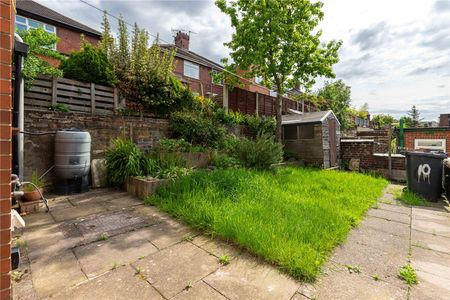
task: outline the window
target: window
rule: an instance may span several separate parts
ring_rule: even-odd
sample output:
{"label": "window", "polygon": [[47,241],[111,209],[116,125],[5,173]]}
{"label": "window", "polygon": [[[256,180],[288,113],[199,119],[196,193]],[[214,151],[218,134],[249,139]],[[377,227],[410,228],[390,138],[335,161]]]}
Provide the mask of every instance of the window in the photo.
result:
{"label": "window", "polygon": [[195,64],[185,60],[184,63],[184,76],[191,77],[189,78],[199,79],[199,65],[197,64]]}
{"label": "window", "polygon": [[222,80],[215,79],[215,77],[213,77],[219,73],[219,71],[214,70],[213,69],[211,73],[212,77],[211,75],[212,79],[212,83],[217,85],[221,85],[221,87],[224,83],[224,81]]}
{"label": "window", "polygon": [[[42,27],[46,31],[50,33],[56,34],[56,27],[52,25],[43,23],[32,19],[17,15],[16,14],[15,21],[15,28],[19,31],[27,30],[31,28],[37,28]],[[51,48],[56,51],[56,44]]]}
{"label": "window", "polygon": [[314,124],[307,124],[305,125],[300,125],[299,128],[299,139],[313,139],[314,137]]}
{"label": "window", "polygon": [[284,130],[284,139],[287,140],[296,140],[298,139],[297,134],[297,129],[298,125],[285,125],[283,126]]}
{"label": "window", "polygon": [[444,139],[415,139],[414,142],[414,148],[419,150],[420,149],[424,150],[439,151],[445,152],[446,150],[446,140]]}

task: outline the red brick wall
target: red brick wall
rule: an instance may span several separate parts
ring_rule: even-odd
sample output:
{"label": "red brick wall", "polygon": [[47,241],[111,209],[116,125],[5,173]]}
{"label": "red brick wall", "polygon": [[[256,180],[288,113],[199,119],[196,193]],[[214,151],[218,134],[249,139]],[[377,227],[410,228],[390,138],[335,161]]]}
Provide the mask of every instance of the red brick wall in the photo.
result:
{"label": "red brick wall", "polygon": [[11,93],[11,69],[13,29],[13,12],[11,0],[0,0],[0,277],[0,299],[11,299],[11,293],[10,275],[11,267],[11,262],[10,258],[11,254],[11,200],[10,196],[11,190],[10,184],[11,166],[11,108],[12,104]]}
{"label": "red brick wall", "polygon": [[[81,33],[73,31],[69,29],[61,27],[57,27],[57,35],[60,39],[57,45],[57,49],[60,53],[64,54],[69,55],[71,51],[79,50],[81,45]],[[86,40],[90,43],[95,46],[99,43],[99,39],[85,34],[84,36]]]}
{"label": "red brick wall", "polygon": [[360,169],[371,169],[373,162],[373,153],[374,141],[369,141],[345,142],[341,141],[341,160],[344,162],[348,162],[352,159],[360,159]]}
{"label": "red brick wall", "polygon": [[445,130],[439,129],[438,130],[430,128],[426,130],[421,129],[417,131],[411,131],[405,130],[404,135],[404,144],[407,151],[414,151],[414,143],[415,139],[446,139],[446,152],[450,154],[450,128]]}
{"label": "red brick wall", "polygon": [[449,127],[450,123],[449,125],[449,120],[450,114],[441,114],[439,118],[439,126],[442,127]]}

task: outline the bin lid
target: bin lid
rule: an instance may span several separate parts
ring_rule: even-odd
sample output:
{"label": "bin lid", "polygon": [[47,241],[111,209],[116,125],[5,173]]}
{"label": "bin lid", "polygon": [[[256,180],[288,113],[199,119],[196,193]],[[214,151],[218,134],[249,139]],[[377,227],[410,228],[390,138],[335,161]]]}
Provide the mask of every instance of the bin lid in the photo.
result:
{"label": "bin lid", "polygon": [[405,152],[406,156],[418,156],[422,157],[439,158],[447,158],[447,153],[440,153],[424,152],[420,152],[416,151],[418,152]]}

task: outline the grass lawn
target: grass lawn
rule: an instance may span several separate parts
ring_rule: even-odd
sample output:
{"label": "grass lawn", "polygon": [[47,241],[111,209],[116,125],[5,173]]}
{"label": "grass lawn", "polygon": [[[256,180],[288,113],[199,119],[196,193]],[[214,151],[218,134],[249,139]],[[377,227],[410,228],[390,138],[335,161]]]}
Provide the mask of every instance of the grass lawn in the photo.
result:
{"label": "grass lawn", "polygon": [[278,266],[287,273],[299,279],[310,281],[315,279],[331,250],[345,239],[350,229],[357,224],[369,207],[377,200],[387,183],[384,179],[376,178],[362,174],[292,167],[282,168],[275,172],[266,172],[242,169],[233,169],[210,171],[199,171],[178,180],[173,184],[159,190],[157,194],[146,199],[146,203],[156,205],[166,212],[182,219],[195,228],[202,229],[243,246],[251,252]]}

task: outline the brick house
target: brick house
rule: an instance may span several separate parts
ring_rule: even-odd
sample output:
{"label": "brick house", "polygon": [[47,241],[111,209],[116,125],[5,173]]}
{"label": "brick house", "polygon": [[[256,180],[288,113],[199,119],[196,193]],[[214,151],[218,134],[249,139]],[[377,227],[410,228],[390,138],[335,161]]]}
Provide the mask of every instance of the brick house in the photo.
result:
{"label": "brick house", "polygon": [[450,127],[436,127],[432,128],[404,128],[404,145],[406,151],[440,151],[450,153]]}
{"label": "brick house", "polygon": [[100,40],[101,33],[89,27],[63,15],[40,4],[29,0],[17,0],[17,13],[15,19],[15,28],[20,31],[32,28],[43,27],[47,32],[54,33],[61,39],[55,46],[55,50],[65,55],[69,55],[71,51],[80,50],[81,34],[90,44],[97,45]]}
{"label": "brick house", "polygon": [[[214,99],[218,104],[227,107],[227,99],[228,91],[224,87],[223,82],[215,82],[211,74],[215,72],[220,72],[224,70],[223,66],[204,57],[190,50],[189,49],[190,36],[182,31],[178,31],[175,36],[174,44],[163,44],[161,47],[168,50],[176,49],[175,60],[175,66],[174,75],[177,77],[194,92],[200,95]],[[269,95],[269,89],[261,85],[257,84],[255,79],[251,80],[246,80],[242,88],[249,91]],[[238,74],[243,74],[241,70]]]}
{"label": "brick house", "polygon": [[11,283],[10,279],[11,265],[11,172],[11,156],[12,148],[11,144],[12,132],[11,124],[12,120],[11,107],[12,109],[12,99],[11,95],[12,89],[12,73],[11,69],[12,61],[12,54],[14,30],[14,18],[13,7],[14,3],[10,0],[0,0],[0,299],[11,299]]}

